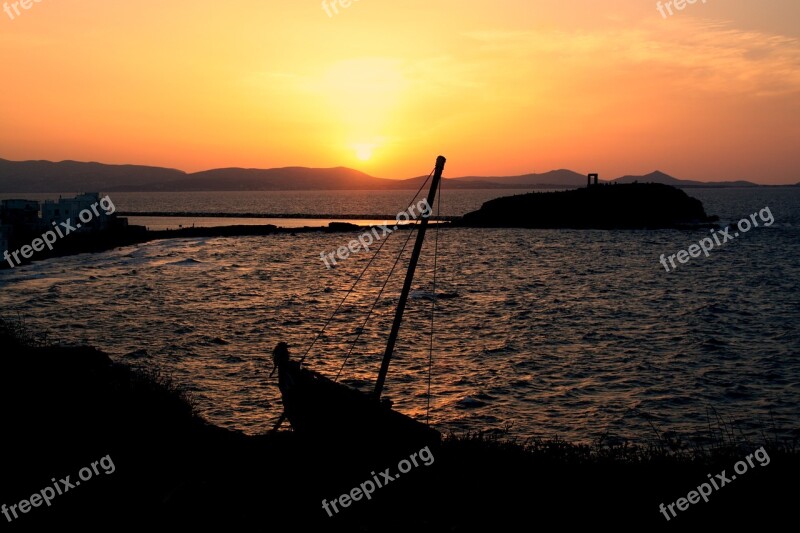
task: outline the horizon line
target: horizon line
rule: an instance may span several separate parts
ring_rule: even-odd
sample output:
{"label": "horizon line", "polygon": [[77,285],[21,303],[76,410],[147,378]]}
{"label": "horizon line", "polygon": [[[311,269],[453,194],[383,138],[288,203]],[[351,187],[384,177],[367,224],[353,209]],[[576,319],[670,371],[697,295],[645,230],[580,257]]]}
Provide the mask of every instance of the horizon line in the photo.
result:
{"label": "horizon line", "polygon": [[[94,164],[108,166],[130,166],[154,168],[177,171],[189,176],[196,174],[218,170],[274,170],[297,169],[320,170],[332,170],[341,169],[359,172],[370,178],[391,181],[405,181],[419,178],[425,175],[420,175],[402,178],[388,178],[376,176],[354,167],[342,165],[318,167],[301,165],[284,165],[272,167],[222,166],[193,171],[188,171],[177,167],[138,163],[108,163],[94,160],[86,161],[75,159],[52,160],[48,159],[36,159],[14,160],[0,157],[0,160],[12,163],[50,163],[54,164],[67,163]],[[625,177],[644,177],[655,173],[659,173],[676,180],[693,182],[720,183],[744,181],[759,185],[774,186],[792,186],[800,184],[800,177],[795,178],[799,181],[788,181],[784,183],[754,181],[755,178],[690,179],[679,178],[670,173],[655,169],[643,174],[627,173],[611,179],[605,179],[600,181],[612,182]],[[538,172],[534,171],[520,174],[497,174],[493,175],[465,174],[459,176],[443,178],[450,180],[486,179],[541,175],[561,171],[566,171],[585,176],[596,172],[582,173],[563,166],[559,168],[554,168],[544,172]]]}

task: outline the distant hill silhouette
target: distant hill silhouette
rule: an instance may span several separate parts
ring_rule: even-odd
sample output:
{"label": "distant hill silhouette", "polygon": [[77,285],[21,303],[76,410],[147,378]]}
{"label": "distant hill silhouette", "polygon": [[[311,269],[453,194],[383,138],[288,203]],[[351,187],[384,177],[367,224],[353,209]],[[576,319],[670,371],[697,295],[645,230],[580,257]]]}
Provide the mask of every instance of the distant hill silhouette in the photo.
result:
{"label": "distant hill silhouette", "polygon": [[[75,192],[108,190],[113,184],[125,183],[132,188],[143,187],[150,184],[163,184],[186,177],[186,173],[180,170],[157,167],[132,165],[112,165],[71,161],[54,162],[46,161],[30,161],[16,162],[0,159],[0,192]],[[146,190],[161,190],[160,187]]]}
{"label": "distant hill silhouette", "polygon": [[297,167],[287,167],[272,169],[254,169],[232,168],[216,169],[194,173],[166,185],[167,190],[182,191],[198,191],[221,190],[235,191],[280,190],[371,189],[382,189],[390,185],[391,180],[378,179],[359,171],[343,167],[324,169]]}
{"label": "distant hill silhouette", "polygon": [[[442,178],[442,186],[446,189],[484,189],[509,188],[497,183],[485,181],[462,180],[461,178]],[[414,178],[395,180],[385,180],[393,182],[387,186],[390,189],[418,189],[427,178],[427,176],[419,176]]]}
{"label": "distant hill silhouette", "polygon": [[[191,173],[175,169],[135,165],[110,165],[92,162],[11,161],[0,159],[0,193],[43,193],[97,191],[108,192],[131,192],[236,191],[317,190],[384,190],[417,189],[426,177],[422,176],[403,180],[381,179],[347,167],[325,168],[291,167],[266,169],[224,168]],[[586,176],[567,169],[561,169],[537,174],[491,177],[469,176],[443,179],[444,189],[524,189],[573,188],[586,186]],[[625,176],[615,181],[619,183],[646,182],[660,183],[681,187],[746,187],[759,185],[747,181],[707,182],[680,180],[657,171],[644,176]]]}
{"label": "distant hill silhouette", "polygon": [[757,187],[761,185],[743,180],[735,181],[707,182],[688,180],[681,180],[668,175],[660,171],[655,171],[649,174],[641,176],[633,176],[629,175],[621,177],[612,181],[622,184],[638,182],[641,183],[658,183],[682,188],[705,187]]}
{"label": "distant hill silhouette", "polygon": [[587,178],[585,174],[581,174],[567,169],[560,169],[538,174],[537,173],[516,176],[500,177],[468,177],[456,178],[452,181],[463,182],[477,182],[503,185],[516,187],[521,186],[525,187],[548,188],[558,187],[571,188],[586,186]]}

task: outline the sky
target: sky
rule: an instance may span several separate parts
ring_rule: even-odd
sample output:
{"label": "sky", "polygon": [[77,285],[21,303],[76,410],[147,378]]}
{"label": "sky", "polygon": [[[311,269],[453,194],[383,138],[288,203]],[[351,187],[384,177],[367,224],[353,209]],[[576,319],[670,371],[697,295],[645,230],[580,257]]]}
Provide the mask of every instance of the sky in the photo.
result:
{"label": "sky", "polygon": [[567,168],[583,173],[599,172],[603,180],[660,170],[678,178],[709,180],[747,179],[762,183],[800,182],[800,8],[798,0],[699,0],[680,9],[648,0],[353,0],[346,9],[339,0],[156,0],[24,0],[30,9],[0,0],[0,69],[0,158],[92,161],[154,165],[193,171],[222,167],[348,166],[378,177],[402,179],[429,173],[438,154],[446,155],[450,177],[513,175]]}

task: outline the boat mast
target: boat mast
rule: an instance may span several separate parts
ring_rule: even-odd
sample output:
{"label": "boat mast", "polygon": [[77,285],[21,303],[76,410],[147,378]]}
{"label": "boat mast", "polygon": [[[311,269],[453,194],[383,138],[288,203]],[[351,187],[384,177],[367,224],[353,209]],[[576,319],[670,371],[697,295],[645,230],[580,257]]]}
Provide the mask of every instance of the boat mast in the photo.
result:
{"label": "boat mast", "polygon": [[427,200],[430,210],[427,216],[423,216],[419,226],[418,233],[405,280],[401,293],[394,320],[380,370],[374,393],[376,399],[380,398],[383,388],[399,331],[416,268],[422,249],[425,234],[434,203],[435,197],[443,172],[446,158],[440,155],[437,159],[432,183]]}

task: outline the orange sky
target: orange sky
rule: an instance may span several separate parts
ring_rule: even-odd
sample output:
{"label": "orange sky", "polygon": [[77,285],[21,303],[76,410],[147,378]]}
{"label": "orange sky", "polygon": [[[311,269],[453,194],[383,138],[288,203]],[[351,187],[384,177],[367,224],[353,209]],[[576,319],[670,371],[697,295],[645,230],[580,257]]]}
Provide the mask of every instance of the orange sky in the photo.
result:
{"label": "orange sky", "polygon": [[448,157],[448,175],[507,175],[567,168],[582,172],[599,171],[604,179],[659,169],[682,179],[749,179],[767,184],[800,182],[800,4],[797,0],[740,1],[700,0],[664,19],[651,0],[356,0],[329,18],[319,0],[154,1],[42,0],[13,18],[0,10],[0,157],[8,159],[68,159],[167,166],[191,171],[217,167],[350,166],[380,177],[404,178],[427,173],[440,152]]}

